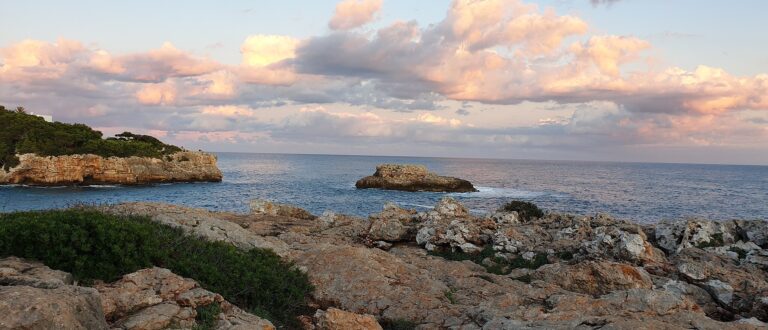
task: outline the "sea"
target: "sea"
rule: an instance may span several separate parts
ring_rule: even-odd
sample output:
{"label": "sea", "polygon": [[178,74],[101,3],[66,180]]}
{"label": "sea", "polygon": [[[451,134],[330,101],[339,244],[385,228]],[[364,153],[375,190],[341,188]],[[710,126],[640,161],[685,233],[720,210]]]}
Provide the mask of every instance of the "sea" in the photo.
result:
{"label": "sea", "polygon": [[[641,223],[696,217],[717,220],[740,219],[768,219],[768,166],[714,165],[564,161],[477,159],[362,156],[232,153],[217,153],[219,166],[223,173],[223,181],[219,183],[184,183],[129,186],[111,185],[64,187],[0,186],[0,212],[63,208],[75,205],[96,205],[138,201],[171,203],[220,211],[247,212],[250,199],[263,199],[296,205],[318,215],[326,210],[364,217],[380,211],[386,202],[391,201],[409,209],[428,210],[442,197],[451,196],[464,204],[474,213],[481,214],[492,211],[511,200],[532,201],[545,210],[578,214],[606,213],[615,217]],[[471,181],[479,191],[471,193],[406,192],[355,188],[356,180],[374,173],[376,165],[382,163],[422,164],[438,174],[459,177]]]}

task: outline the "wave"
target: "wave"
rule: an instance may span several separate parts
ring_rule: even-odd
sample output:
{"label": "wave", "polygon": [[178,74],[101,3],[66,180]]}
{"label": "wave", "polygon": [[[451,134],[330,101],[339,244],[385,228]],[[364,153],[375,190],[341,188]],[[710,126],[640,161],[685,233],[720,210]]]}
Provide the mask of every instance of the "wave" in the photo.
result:
{"label": "wave", "polygon": [[[418,204],[414,203],[395,203],[401,206],[409,206],[421,208],[426,209],[430,209],[428,210],[434,209],[434,206]],[[474,214],[478,214],[482,215],[483,214],[487,214],[488,212],[487,210],[475,209],[468,209],[469,212]]]}
{"label": "wave", "polygon": [[483,187],[476,186],[477,192],[463,193],[451,193],[448,195],[465,197],[484,198],[515,198],[530,199],[552,194],[538,191],[530,191],[511,188]]}

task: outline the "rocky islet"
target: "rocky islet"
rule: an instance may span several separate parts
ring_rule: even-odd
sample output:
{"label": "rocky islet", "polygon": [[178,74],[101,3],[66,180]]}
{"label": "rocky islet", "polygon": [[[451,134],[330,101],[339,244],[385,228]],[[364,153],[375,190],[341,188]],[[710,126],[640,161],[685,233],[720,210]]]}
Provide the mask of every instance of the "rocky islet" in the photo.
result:
{"label": "rocky islet", "polygon": [[356,188],[361,189],[377,188],[390,190],[413,191],[448,192],[473,192],[477,191],[473,185],[469,181],[457,178],[438,175],[428,171],[426,167],[422,165],[380,164],[376,169],[375,173],[371,176],[364,177],[356,182]]}

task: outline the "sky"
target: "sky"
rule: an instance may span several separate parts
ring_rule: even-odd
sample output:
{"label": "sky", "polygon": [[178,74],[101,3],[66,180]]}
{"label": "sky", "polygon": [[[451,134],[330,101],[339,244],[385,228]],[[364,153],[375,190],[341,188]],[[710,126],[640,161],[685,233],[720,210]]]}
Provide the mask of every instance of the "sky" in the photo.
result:
{"label": "sky", "polygon": [[768,2],[760,0],[722,1],[664,0],[453,0],[229,1],[218,3],[198,1],[26,1],[0,1],[0,104],[54,117],[57,121],[85,123],[111,135],[125,131],[154,135],[169,143],[211,151],[343,154],[737,164],[768,164],[768,36],[763,14],[768,11]]}

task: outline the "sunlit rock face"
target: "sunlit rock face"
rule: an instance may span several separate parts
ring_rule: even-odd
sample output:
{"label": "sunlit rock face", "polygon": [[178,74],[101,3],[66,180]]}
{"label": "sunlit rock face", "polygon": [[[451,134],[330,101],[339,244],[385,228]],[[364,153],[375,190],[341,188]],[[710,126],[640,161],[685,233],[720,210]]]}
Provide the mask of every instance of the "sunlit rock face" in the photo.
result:
{"label": "sunlit rock face", "polygon": [[0,170],[0,184],[56,185],[91,184],[122,184],[129,185],[168,182],[220,182],[223,176],[217,165],[217,157],[211,154],[200,152],[189,152],[185,151],[166,156],[162,159],[143,157],[104,157],[92,155],[38,156],[34,154],[27,154],[19,155],[20,164],[8,171]]}
{"label": "sunlit rock face", "polygon": [[374,175],[363,178],[356,182],[357,189],[375,188],[391,190],[414,191],[451,192],[473,192],[477,191],[469,181],[457,178],[442,176],[429,172],[425,166],[419,165],[382,164],[378,166]]}

